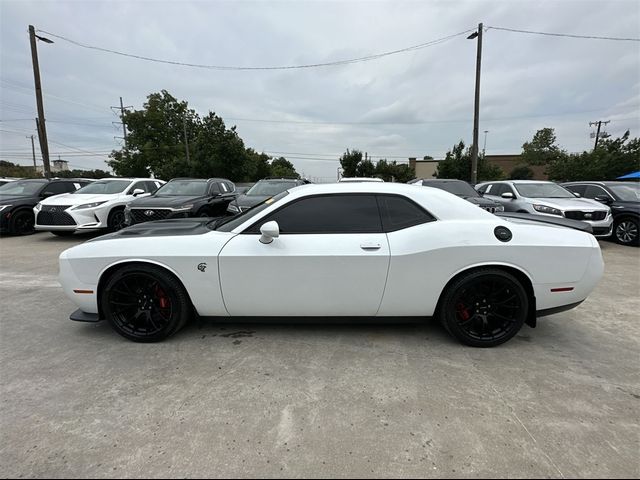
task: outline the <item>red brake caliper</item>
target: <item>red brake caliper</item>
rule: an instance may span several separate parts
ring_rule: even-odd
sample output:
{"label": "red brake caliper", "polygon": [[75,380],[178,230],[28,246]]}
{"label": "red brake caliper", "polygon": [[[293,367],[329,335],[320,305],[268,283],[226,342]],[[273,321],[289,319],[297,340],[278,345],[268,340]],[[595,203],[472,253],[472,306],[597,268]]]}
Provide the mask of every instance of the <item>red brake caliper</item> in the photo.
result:
{"label": "red brake caliper", "polygon": [[459,303],[456,305],[456,309],[457,313],[461,318],[464,322],[470,318],[470,314],[468,310],[463,303]]}
{"label": "red brake caliper", "polygon": [[169,305],[169,300],[166,295],[164,291],[158,286],[156,286],[155,291],[155,293],[159,301],[160,307],[161,308],[167,308]]}

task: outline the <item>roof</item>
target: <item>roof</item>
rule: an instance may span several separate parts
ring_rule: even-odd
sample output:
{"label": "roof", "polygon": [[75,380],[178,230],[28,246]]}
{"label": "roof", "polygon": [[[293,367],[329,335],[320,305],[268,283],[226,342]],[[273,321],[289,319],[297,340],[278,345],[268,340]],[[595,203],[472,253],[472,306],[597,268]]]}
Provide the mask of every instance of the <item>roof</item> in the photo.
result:
{"label": "roof", "polygon": [[414,185],[400,183],[380,182],[345,182],[343,183],[319,184],[307,184],[290,189],[289,194],[294,198],[311,195],[346,193],[394,194],[405,196],[412,199],[438,218],[445,219],[454,219],[477,220],[484,218],[494,218],[492,214],[451,193],[432,187],[422,187],[418,188]]}

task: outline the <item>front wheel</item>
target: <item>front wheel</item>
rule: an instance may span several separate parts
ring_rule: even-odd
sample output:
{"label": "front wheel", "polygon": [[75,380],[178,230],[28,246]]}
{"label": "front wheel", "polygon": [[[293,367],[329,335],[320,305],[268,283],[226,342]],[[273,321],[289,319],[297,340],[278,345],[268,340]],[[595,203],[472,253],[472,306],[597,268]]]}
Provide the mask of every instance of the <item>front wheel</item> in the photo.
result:
{"label": "front wheel", "polygon": [[110,212],[107,221],[108,231],[114,232],[126,227],[124,210],[120,208],[121,209],[115,209]]}
{"label": "front wheel", "polygon": [[629,217],[625,217],[616,221],[613,228],[613,234],[614,238],[619,244],[632,246],[631,245],[637,246],[640,244],[639,223],[637,218]]}
{"label": "front wheel", "polygon": [[103,314],[116,332],[130,340],[147,343],[164,340],[179,331],[189,319],[191,311],[191,305],[184,287],[173,275],[161,268],[153,265],[127,265],[116,271],[108,280],[101,290],[100,300]]}
{"label": "front wheel", "polygon": [[492,347],[502,344],[516,335],[526,320],[529,302],[527,293],[516,277],[498,269],[482,269],[465,274],[453,282],[444,294],[440,311],[441,319],[446,329],[462,343],[476,347]]}
{"label": "front wheel", "polygon": [[13,214],[11,219],[10,226],[10,233],[18,235],[27,235],[31,234],[35,232],[34,226],[35,222],[35,217],[32,211],[26,210],[20,210]]}

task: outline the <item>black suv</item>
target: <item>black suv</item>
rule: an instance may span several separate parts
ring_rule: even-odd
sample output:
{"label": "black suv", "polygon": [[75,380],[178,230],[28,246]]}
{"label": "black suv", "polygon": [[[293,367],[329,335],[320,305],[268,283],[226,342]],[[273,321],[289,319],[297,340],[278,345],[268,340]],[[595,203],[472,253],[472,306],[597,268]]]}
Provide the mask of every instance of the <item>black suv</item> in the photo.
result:
{"label": "black suv", "polygon": [[12,234],[23,235],[33,233],[35,220],[33,209],[41,200],[56,195],[73,192],[93,181],[89,179],[28,179],[12,181],[0,186],[0,234]]}
{"label": "black suv", "polygon": [[230,202],[236,198],[235,185],[227,179],[214,178],[208,179],[177,178],[169,181],[150,196],[137,199],[128,203],[125,209],[125,221],[127,225],[131,225],[154,220],[161,220],[171,218],[206,217],[224,216]]}
{"label": "black suv", "polygon": [[308,180],[291,178],[266,178],[259,181],[243,194],[238,196],[234,201],[230,203],[227,209],[227,214],[235,215],[249,209],[265,200],[291,188],[310,183]]}
{"label": "black suv", "polygon": [[606,181],[578,181],[563,183],[562,186],[583,197],[593,199],[610,206],[614,221],[612,236],[619,244],[640,246],[640,183],[634,182]]}
{"label": "black suv", "polygon": [[419,179],[409,182],[410,184],[426,186],[443,190],[456,195],[492,213],[504,211],[504,207],[499,203],[484,197],[479,193],[468,183],[464,181],[455,179]]}

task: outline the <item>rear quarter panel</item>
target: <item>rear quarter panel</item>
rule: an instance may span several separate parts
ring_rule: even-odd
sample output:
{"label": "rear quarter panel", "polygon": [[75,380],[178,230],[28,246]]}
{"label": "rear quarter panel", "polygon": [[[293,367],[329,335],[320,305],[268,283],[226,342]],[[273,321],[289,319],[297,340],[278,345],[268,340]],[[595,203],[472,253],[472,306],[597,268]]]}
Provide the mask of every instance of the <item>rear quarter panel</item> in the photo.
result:
{"label": "rear quarter panel", "polygon": [[[409,315],[433,316],[439,298],[446,284],[456,275],[470,268],[494,265],[508,266],[520,270],[531,280],[538,303],[538,309],[573,303],[566,296],[558,299],[555,305],[556,298],[545,294],[549,289],[559,285],[578,285],[585,276],[595,250],[600,253],[597,243],[590,234],[564,228],[517,224],[495,218],[496,222],[478,221],[436,221],[388,234],[391,256],[386,288],[378,314],[382,316]],[[495,237],[493,229],[502,224],[511,230],[513,237],[509,242],[501,242]]]}

